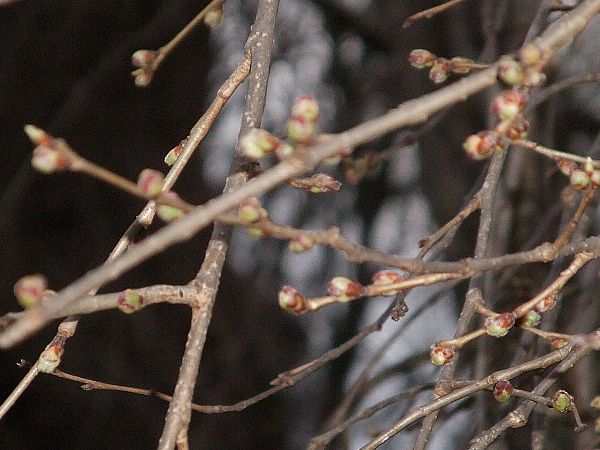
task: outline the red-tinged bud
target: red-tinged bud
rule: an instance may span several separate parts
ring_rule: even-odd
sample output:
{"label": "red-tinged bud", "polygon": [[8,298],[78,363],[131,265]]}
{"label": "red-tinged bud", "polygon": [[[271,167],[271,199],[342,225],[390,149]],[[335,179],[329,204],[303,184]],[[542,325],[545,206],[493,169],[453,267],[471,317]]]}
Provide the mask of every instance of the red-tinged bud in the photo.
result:
{"label": "red-tinged bud", "polygon": [[303,189],[314,194],[328,192],[331,190],[338,191],[341,187],[342,183],[331,176],[323,173],[319,173],[307,178],[297,179],[290,181],[290,185],[296,188]]}
{"label": "red-tinged bud", "polygon": [[308,311],[308,304],[304,296],[297,290],[290,285],[283,286],[278,295],[279,304],[282,309],[286,310],[298,315]]}
{"label": "red-tinged bud", "polygon": [[248,223],[254,223],[269,216],[268,213],[262,206],[258,198],[254,197],[249,197],[241,202],[238,211],[238,217],[244,221]]}
{"label": "red-tinged bud", "polygon": [[573,187],[578,190],[582,190],[586,188],[590,185],[591,181],[587,173],[583,170],[578,168],[573,170],[570,177],[570,182]]}
{"label": "red-tinged bud", "polygon": [[557,350],[563,347],[569,343],[568,339],[562,338],[554,338],[550,340],[550,346],[553,350]]}
{"label": "red-tinged bud", "polygon": [[318,103],[314,97],[310,96],[299,96],[294,102],[292,106],[291,113],[292,118],[300,119],[301,121],[308,122],[316,123],[319,117],[320,111]]}
{"label": "red-tinged bud", "polygon": [[52,147],[54,140],[52,136],[47,133],[42,129],[33,125],[29,124],[24,126],[24,130],[30,140],[37,146],[43,146]]}
{"label": "red-tinged bud", "polygon": [[275,151],[275,149],[279,146],[280,142],[278,138],[265,130],[254,128],[249,131],[245,136],[240,139],[239,144],[239,152],[248,158],[253,159],[259,159]]}
{"label": "red-tinged bud", "polygon": [[219,3],[212,8],[208,11],[206,13],[203,20],[206,25],[213,28],[217,26],[221,23],[223,15],[223,3]]}
{"label": "red-tinged bud", "polygon": [[535,310],[531,310],[523,317],[522,322],[522,324],[529,327],[534,327],[538,325],[540,323],[541,319],[541,315],[537,312]]}
{"label": "red-tinged bud", "polygon": [[554,395],[552,402],[553,409],[561,413],[568,411],[571,409],[574,402],[574,398],[567,392],[563,390],[558,390]]}
{"label": "red-tinged bud", "polygon": [[564,175],[569,176],[571,175],[573,171],[577,168],[577,166],[573,161],[565,159],[560,159],[556,161],[556,164],[558,168]]}
{"label": "red-tinged bud", "polygon": [[328,286],[328,293],[336,298],[340,301],[345,302],[357,297],[361,296],[362,287],[359,283],[351,280],[345,277],[335,277],[329,281]]}
{"label": "red-tinged bud", "polygon": [[547,311],[552,309],[556,306],[558,299],[558,295],[559,294],[555,293],[547,296],[536,305],[534,309],[539,313]]}
{"label": "red-tinged bud", "polygon": [[37,274],[33,275],[28,275],[21,278],[14,284],[14,293],[20,305],[25,309],[35,306],[42,300],[47,289],[47,279],[42,275]]}
{"label": "red-tinged bud", "polygon": [[453,360],[455,353],[454,347],[447,345],[441,345],[437,343],[431,347],[430,356],[431,360],[434,365],[441,366],[447,364]]}
{"label": "red-tinged bud", "polygon": [[450,72],[450,67],[448,61],[444,59],[439,58],[435,64],[431,68],[429,73],[429,77],[431,81],[437,84],[444,83],[442,82],[446,81]]}
{"label": "red-tinged bud", "polygon": [[144,306],[144,300],[142,296],[134,290],[128,289],[118,294],[117,305],[118,309],[126,314],[130,314],[136,312]]}
{"label": "red-tinged bud", "polygon": [[500,337],[505,336],[508,332],[513,326],[515,322],[514,317],[512,313],[503,313],[490,316],[486,318],[485,323],[486,333],[491,336],[496,337]]}
{"label": "red-tinged bud", "polygon": [[529,122],[520,115],[511,120],[503,120],[496,126],[495,130],[498,134],[506,136],[509,140],[523,139],[527,137],[527,132],[529,128]]}
{"label": "red-tinged bud", "polygon": [[144,49],[135,51],[132,55],[131,62],[134,67],[143,68],[151,66],[155,61],[159,55],[159,51]]}
{"label": "red-tinged bud", "polygon": [[56,368],[60,364],[62,355],[64,350],[64,346],[58,341],[54,341],[41,353],[39,358],[37,362],[37,366],[40,372],[47,373],[52,373]]}
{"label": "red-tinged bud", "polygon": [[499,403],[504,403],[508,401],[512,395],[513,391],[513,387],[511,383],[507,380],[500,380],[495,384],[493,392],[495,398]]}
{"label": "red-tinged bud", "polygon": [[[157,214],[160,219],[166,222],[170,222],[176,220],[184,215],[184,211],[176,207],[162,204],[157,207]],[[167,191],[162,193],[161,197],[166,201],[174,202],[181,201],[181,200],[177,193],[171,191]]]}
{"label": "red-tinged bud", "polygon": [[266,237],[270,235],[271,234],[267,231],[259,227],[249,227],[251,228],[247,228],[247,233],[256,238]]}
{"label": "red-tinged bud", "polygon": [[500,119],[507,120],[512,120],[520,114],[527,100],[527,95],[524,94],[514,89],[512,89],[501,93],[494,97],[491,104],[491,112],[497,115]]}
{"label": "red-tinged bud", "polygon": [[304,252],[313,248],[315,244],[315,240],[310,235],[306,234],[301,234],[291,239],[289,245],[290,250],[296,253],[300,253]]}
{"label": "red-tinged bud", "polygon": [[372,277],[372,283],[375,285],[384,285],[393,284],[397,283],[406,279],[405,275],[389,270],[382,270],[375,273]]}
{"label": "red-tinged bud", "polygon": [[449,62],[449,68],[452,73],[461,74],[468,74],[471,70],[471,68],[474,62],[470,59],[462,57],[452,57]]}
{"label": "red-tinged bud", "polygon": [[164,159],[164,161],[168,166],[172,166],[174,164],[181,153],[188,139],[184,139],[175,147],[168,152]]}
{"label": "red-tinged bud", "polygon": [[289,119],[286,126],[287,130],[288,138],[294,141],[306,144],[310,142],[315,133],[316,127],[315,122],[307,121],[302,118],[296,118],[292,117],[294,118]]}
{"label": "red-tinged bud", "polygon": [[524,83],[525,79],[525,73],[523,68],[520,63],[514,60],[515,59],[506,58],[501,60],[498,67],[498,78],[505,83],[511,85],[520,85]]}
{"label": "red-tinged bud", "polygon": [[463,144],[463,147],[469,157],[475,160],[483,160],[488,158],[493,154],[494,150],[498,150],[502,148],[499,144],[500,138],[497,132],[486,130],[487,131],[482,131],[467,137]]}
{"label": "red-tinged bud", "polygon": [[31,161],[32,167],[39,172],[46,174],[50,174],[66,170],[69,166],[69,163],[59,151],[47,146],[40,145],[34,149]]}
{"label": "red-tinged bud", "polygon": [[540,48],[536,45],[532,43],[528,43],[521,48],[519,52],[519,57],[522,64],[531,66],[536,65],[540,63],[542,58],[542,53]]}
{"label": "red-tinged bud", "polygon": [[139,175],[137,183],[138,187],[147,195],[150,197],[154,197],[158,196],[161,192],[163,188],[164,184],[164,176],[161,172],[151,169],[144,169]]}
{"label": "red-tinged bud", "polygon": [[414,67],[418,69],[428,68],[433,66],[436,60],[436,56],[432,53],[426,50],[422,49],[414,49],[409,53],[408,59],[409,63]]}

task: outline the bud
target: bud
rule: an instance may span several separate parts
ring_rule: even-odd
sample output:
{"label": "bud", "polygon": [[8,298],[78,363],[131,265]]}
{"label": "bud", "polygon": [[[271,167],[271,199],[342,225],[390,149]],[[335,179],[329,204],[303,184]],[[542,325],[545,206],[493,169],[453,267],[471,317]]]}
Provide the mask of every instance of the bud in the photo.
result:
{"label": "bud", "polygon": [[213,28],[217,26],[221,23],[223,15],[223,2],[217,4],[212,8],[208,11],[206,13],[203,20],[205,24],[209,27]]}
{"label": "bud", "polygon": [[529,43],[520,48],[519,55],[521,63],[527,65],[536,65],[540,63],[542,58],[542,53],[539,47],[533,43]]}
{"label": "bud", "polygon": [[310,96],[299,96],[294,102],[292,106],[291,113],[291,117],[299,119],[303,121],[309,122],[316,123],[319,117],[320,111],[318,103],[314,97]]}
{"label": "bud", "polygon": [[595,396],[590,403],[590,407],[596,409],[600,409],[600,395],[596,396]]}
{"label": "bud", "polygon": [[135,290],[127,289],[119,294],[117,300],[117,306],[119,310],[127,314],[130,314],[136,312],[144,306],[144,300],[142,296],[138,294]]}
{"label": "bud", "polygon": [[432,66],[436,60],[436,56],[432,53],[426,50],[422,49],[415,49],[410,52],[408,59],[409,63],[414,67],[418,69],[428,68]]}
{"label": "bud", "polygon": [[571,175],[573,171],[577,168],[577,166],[573,161],[565,159],[559,159],[555,162],[558,168],[564,175],[569,176]]}
{"label": "bud", "polygon": [[505,91],[495,96],[491,104],[491,112],[497,115],[500,119],[507,120],[511,120],[520,114],[527,100],[527,96],[513,88],[512,90]]}
{"label": "bud", "polygon": [[40,372],[47,373],[52,373],[56,368],[60,364],[62,355],[64,350],[63,345],[61,345],[59,341],[54,341],[41,353],[37,363],[38,368]]}
{"label": "bud", "polygon": [[335,277],[329,281],[328,286],[328,293],[333,296],[338,298],[339,301],[345,302],[360,296],[362,287],[359,283],[351,280],[345,277]]}
{"label": "bud", "polygon": [[467,58],[461,57],[452,57],[449,62],[449,68],[451,72],[458,74],[467,74],[471,71],[471,67],[473,63],[473,60]]}
{"label": "bud", "polygon": [[254,197],[249,197],[241,202],[238,211],[238,217],[244,221],[248,223],[253,223],[265,218],[269,216],[267,212],[262,206],[258,198]]}
{"label": "bud", "polygon": [[161,192],[163,188],[164,184],[164,176],[161,172],[151,169],[144,169],[139,175],[137,183],[138,187],[149,197],[154,197],[158,196]]}
{"label": "bud", "polygon": [[[388,270],[382,270],[372,275],[372,281],[373,285],[380,286],[388,285],[397,283],[406,279],[405,276],[396,272]],[[390,295],[399,293],[402,290],[394,290],[390,291],[387,291],[384,293]]]}
{"label": "bud", "polygon": [[537,312],[534,310],[530,310],[524,317],[522,323],[526,326],[530,327],[534,327],[538,325],[540,323],[541,319],[541,315]]}
{"label": "bud", "polygon": [[280,160],[283,160],[291,156],[295,153],[295,149],[293,146],[286,142],[282,141],[277,147],[275,150],[276,157]]}
{"label": "bud", "polygon": [[487,334],[494,337],[500,337],[505,336],[514,324],[515,320],[513,314],[509,313],[503,313],[486,317],[485,324]]}
{"label": "bud", "polygon": [[507,380],[500,380],[495,384],[493,392],[495,398],[498,402],[503,403],[507,402],[510,398],[513,392],[513,387],[511,383]]}
{"label": "bud", "polygon": [[39,172],[46,174],[50,174],[56,172],[63,171],[68,168],[69,164],[62,154],[57,150],[48,146],[40,145],[34,149],[31,161],[32,167]]}
{"label": "bud", "polygon": [[282,309],[286,310],[298,315],[308,311],[308,304],[304,296],[297,290],[290,285],[283,286],[278,295],[279,304]]}
{"label": "bud", "polygon": [[36,126],[30,124],[24,125],[24,130],[30,140],[37,146],[46,146],[51,147],[53,143],[53,137],[51,136],[42,129]]}
{"label": "bud", "polygon": [[507,58],[502,59],[498,66],[498,78],[505,83],[511,85],[522,85],[525,79],[525,74],[522,66],[518,62],[513,59]]}
{"label": "bud", "polygon": [[253,128],[243,137],[239,140],[239,152],[243,155],[251,159],[259,159],[273,152],[277,148],[280,143],[279,139],[265,130]]}
{"label": "bud", "polygon": [[315,132],[316,128],[316,122],[308,121],[300,117],[294,117],[289,119],[286,126],[288,138],[294,141],[302,143],[309,143]]}
{"label": "bud", "polygon": [[142,49],[134,52],[131,58],[131,62],[134,67],[143,68],[151,66],[155,61],[159,54],[159,51],[153,50]]}
{"label": "bud", "polygon": [[450,72],[450,69],[448,61],[442,58],[439,58],[436,63],[432,66],[430,70],[429,75],[430,80],[437,84],[443,83],[447,79]]}
{"label": "bud", "polygon": [[141,68],[131,72],[131,74],[134,78],[134,82],[137,87],[145,87],[149,85],[153,77],[153,70],[149,68]]}
{"label": "bud", "polygon": [[[157,207],[157,214],[160,219],[166,222],[170,222],[179,218],[184,215],[184,211],[176,207],[162,204]],[[173,202],[181,200],[177,193],[170,191],[166,191],[168,192],[163,192],[161,196],[164,200]]]}
{"label": "bud", "polygon": [[249,227],[251,228],[247,228],[247,233],[256,238],[265,237],[271,235],[267,231],[259,227]]}
{"label": "bud", "polygon": [[[331,157],[324,159],[323,163],[327,165],[336,165],[344,158],[352,154],[352,148],[348,146],[349,147],[344,147],[338,150],[338,154]],[[321,143],[326,142],[331,138],[332,134],[322,133],[317,138],[317,143]]]}
{"label": "bud", "polygon": [[39,274],[28,275],[21,278],[14,284],[14,293],[20,305],[25,309],[35,306],[41,301],[47,288],[47,282],[44,276]]}
{"label": "bud", "polygon": [[592,158],[588,156],[586,159],[586,161],[583,166],[583,170],[585,171],[588,176],[591,176],[594,171],[595,170],[594,165]]}
{"label": "bud", "polygon": [[534,309],[539,313],[544,312],[550,310],[556,306],[558,299],[558,295],[559,294],[555,293],[547,296],[536,305]]}
{"label": "bud", "polygon": [[520,115],[511,120],[503,120],[496,126],[495,130],[498,134],[506,136],[509,140],[523,139],[527,137],[527,132],[529,128],[529,122]]}
{"label": "bud", "polygon": [[184,139],[175,147],[168,152],[164,159],[164,161],[168,166],[172,166],[174,164],[181,153],[188,139]]}
{"label": "bud", "polygon": [[599,186],[600,186],[600,171],[598,170],[594,170],[590,176],[590,180],[591,182],[593,187],[596,188]]}
{"label": "bud", "polygon": [[561,413],[563,413],[571,409],[571,407],[575,399],[567,392],[563,390],[558,390],[554,395],[552,402],[553,409]]}
{"label": "bud", "polygon": [[570,178],[570,182],[573,187],[578,190],[582,190],[589,186],[591,182],[590,178],[587,173],[583,170],[579,169],[575,169],[571,174]]}
{"label": "bud", "polygon": [[463,144],[463,147],[469,157],[475,160],[483,160],[489,158],[496,149],[500,149],[502,148],[499,144],[499,135],[494,131],[485,130],[487,131],[482,131],[467,137]]}
{"label": "bud", "polygon": [[300,234],[292,239],[289,244],[290,250],[296,253],[300,253],[304,252],[313,248],[315,244],[315,240],[311,236],[307,234]]}
{"label": "bud", "polygon": [[430,356],[431,360],[434,365],[441,366],[446,364],[452,361],[454,357],[455,351],[454,347],[447,345],[441,345],[437,343],[431,346]]}
{"label": "bud", "polygon": [[308,178],[296,179],[290,181],[290,185],[296,188],[302,189],[315,194],[327,192],[331,190],[338,191],[341,187],[342,183],[331,176],[323,173],[317,173]]}
{"label": "bud", "polygon": [[562,338],[554,338],[550,340],[550,346],[553,350],[557,350],[563,347],[569,343],[568,339]]}

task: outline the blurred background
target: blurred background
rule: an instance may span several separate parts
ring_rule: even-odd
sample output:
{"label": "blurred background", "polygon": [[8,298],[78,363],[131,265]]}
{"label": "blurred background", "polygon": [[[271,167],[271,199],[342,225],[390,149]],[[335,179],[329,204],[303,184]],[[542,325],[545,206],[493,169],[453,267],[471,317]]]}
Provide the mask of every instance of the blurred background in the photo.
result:
{"label": "blurred background", "polygon": [[[222,25],[212,30],[200,25],[166,60],[147,89],[134,87],[129,57],[136,49],[161,47],[208,2],[188,0],[68,1],[20,0],[0,7],[0,314],[19,309],[11,290],[16,280],[28,273],[45,273],[53,289],[59,290],[103,262],[144,203],[76,173],[43,176],[30,169],[31,146],[21,128],[32,123],[66,139],[83,156],[133,180],[146,166],[166,172],[162,157],[186,135],[240,59],[258,1],[226,0]],[[436,17],[402,29],[405,18],[439,1],[359,0],[281,0],[263,127],[282,136],[291,105],[297,95],[313,94],[321,104],[320,132],[337,132],[378,116],[405,100],[435,90],[426,73],[413,70],[405,60],[412,48],[425,48],[443,57],[463,56],[487,63],[519,47],[543,1],[494,0],[464,3]],[[265,390],[278,373],[313,359],[374,321],[390,303],[388,299],[371,299],[294,318],[279,309],[276,296],[282,284],[291,284],[310,296],[324,294],[328,280],[339,274],[367,283],[379,266],[349,264],[340,253],[322,247],[297,256],[278,240],[252,238],[242,230],[235,233],[202,360],[194,401],[205,404],[231,404]],[[355,184],[345,179],[344,167],[324,168],[345,183],[340,192],[315,196],[283,186],[261,199],[275,220],[311,230],[336,224],[352,241],[402,256],[416,256],[419,241],[455,215],[480,185],[486,164],[467,160],[460,145],[467,135],[490,126],[488,91],[433,117],[429,126],[395,132],[357,149],[357,156],[386,153],[386,159]],[[194,449],[301,449],[321,431],[365,366],[373,377],[349,407],[354,412],[414,385],[434,381],[438,372],[429,361],[428,348],[436,339],[451,338],[466,289],[464,282],[453,289],[439,287],[415,290],[407,298],[409,313],[398,322],[390,322],[353,350],[294,387],[239,413],[191,416],[190,443]],[[144,449],[156,447],[168,405],[156,399],[103,391],[83,392],[78,384],[40,375],[0,424],[0,449]],[[183,306],[152,306],[131,317],[114,311],[85,316],[67,346],[61,370],[106,382],[173,392],[189,324],[189,311]],[[547,161],[515,149],[508,158],[501,186],[490,254],[530,248],[553,237],[574,204],[564,192],[565,180]],[[543,144],[582,154],[599,154],[595,135],[600,117],[596,84],[561,92],[531,112],[532,136]],[[188,201],[201,203],[221,193],[231,160],[244,105],[244,86],[231,99],[177,183],[176,190]],[[102,289],[103,293],[155,284],[187,284],[201,264],[210,229],[154,258]],[[485,294],[499,311],[513,306],[537,292],[551,269],[537,264],[485,277]],[[429,449],[464,448],[476,426],[490,425],[509,411],[495,406],[475,420],[468,400],[446,410]],[[598,307],[591,302],[599,266],[592,261],[569,292],[572,301],[557,315],[557,331],[588,332],[598,326]],[[549,70],[548,81],[599,70],[597,52],[598,21]],[[15,365],[22,358],[33,362],[57,330],[53,324],[21,346],[0,354],[0,398],[6,398],[25,373]],[[411,405],[428,401],[431,390],[394,405],[334,441],[329,448],[357,448],[398,419]],[[574,391],[585,419],[592,417],[587,405],[599,386],[597,361],[589,357],[572,372],[587,374]],[[477,216],[466,221],[443,258],[452,260],[473,254]],[[571,433],[572,418],[562,417],[554,424],[557,437],[546,448],[582,448],[594,442],[590,433],[581,435],[575,447],[560,440]],[[497,448],[530,448],[520,430],[499,441]],[[418,425],[385,445],[390,449],[407,448],[414,442]],[[583,234],[597,233],[599,220],[594,203],[583,225]],[[376,351],[400,331],[377,363],[368,362]],[[436,300],[415,320],[411,315],[436,293]],[[495,356],[496,349],[488,349],[490,370]],[[460,373],[468,379],[470,365]]]}

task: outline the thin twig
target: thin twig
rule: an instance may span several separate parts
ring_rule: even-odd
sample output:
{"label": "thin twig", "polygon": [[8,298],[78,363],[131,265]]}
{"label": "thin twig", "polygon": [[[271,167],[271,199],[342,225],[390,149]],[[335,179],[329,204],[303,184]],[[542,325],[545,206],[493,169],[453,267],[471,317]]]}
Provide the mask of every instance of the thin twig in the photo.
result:
{"label": "thin twig", "polygon": [[464,0],[450,0],[442,4],[422,11],[413,15],[406,19],[403,24],[403,28],[407,28],[417,21],[423,19],[429,19],[438,14],[462,2]]}

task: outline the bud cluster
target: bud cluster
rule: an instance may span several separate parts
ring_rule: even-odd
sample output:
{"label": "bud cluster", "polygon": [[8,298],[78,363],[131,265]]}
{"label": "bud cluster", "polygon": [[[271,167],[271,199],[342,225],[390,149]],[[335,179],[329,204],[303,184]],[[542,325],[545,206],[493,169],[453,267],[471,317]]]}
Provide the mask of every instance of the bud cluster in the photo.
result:
{"label": "bud cluster", "polygon": [[314,97],[310,96],[301,96],[294,101],[291,111],[291,116],[287,123],[287,129],[288,137],[291,141],[303,144],[308,144],[312,139],[316,130],[316,126],[320,113],[320,109],[318,103]]}
{"label": "bud cluster", "polygon": [[496,337],[501,337],[506,335],[513,326],[515,322],[514,314],[510,313],[503,313],[489,316],[486,318],[485,323],[486,333],[491,336]]}
{"label": "bud cluster", "polygon": [[600,186],[600,170],[596,169],[594,162],[589,156],[585,163],[580,167],[573,161],[563,159],[559,159],[556,161],[556,165],[563,174],[569,177],[570,184],[577,190],[583,190],[589,187],[596,188]]}
{"label": "bud cluster", "polygon": [[132,65],[138,68],[130,73],[134,78],[135,85],[139,87],[144,87],[149,85],[152,79],[155,69],[154,65],[160,53],[159,51],[155,50],[142,49],[136,51],[132,54],[131,61]]}
{"label": "bud cluster", "polygon": [[36,146],[33,152],[31,163],[33,168],[38,171],[45,174],[49,174],[66,170],[70,167],[70,162],[64,153],[60,151],[60,145],[65,143],[58,139],[56,139],[40,128],[30,124],[24,126],[25,132],[29,138]]}
{"label": "bud cluster", "polygon": [[461,74],[468,74],[476,64],[472,60],[462,57],[454,57],[450,59],[439,57],[427,50],[423,49],[413,49],[408,56],[408,61],[414,68],[421,69],[429,69],[429,76],[430,80],[437,84],[442,83],[447,79],[450,73]]}

